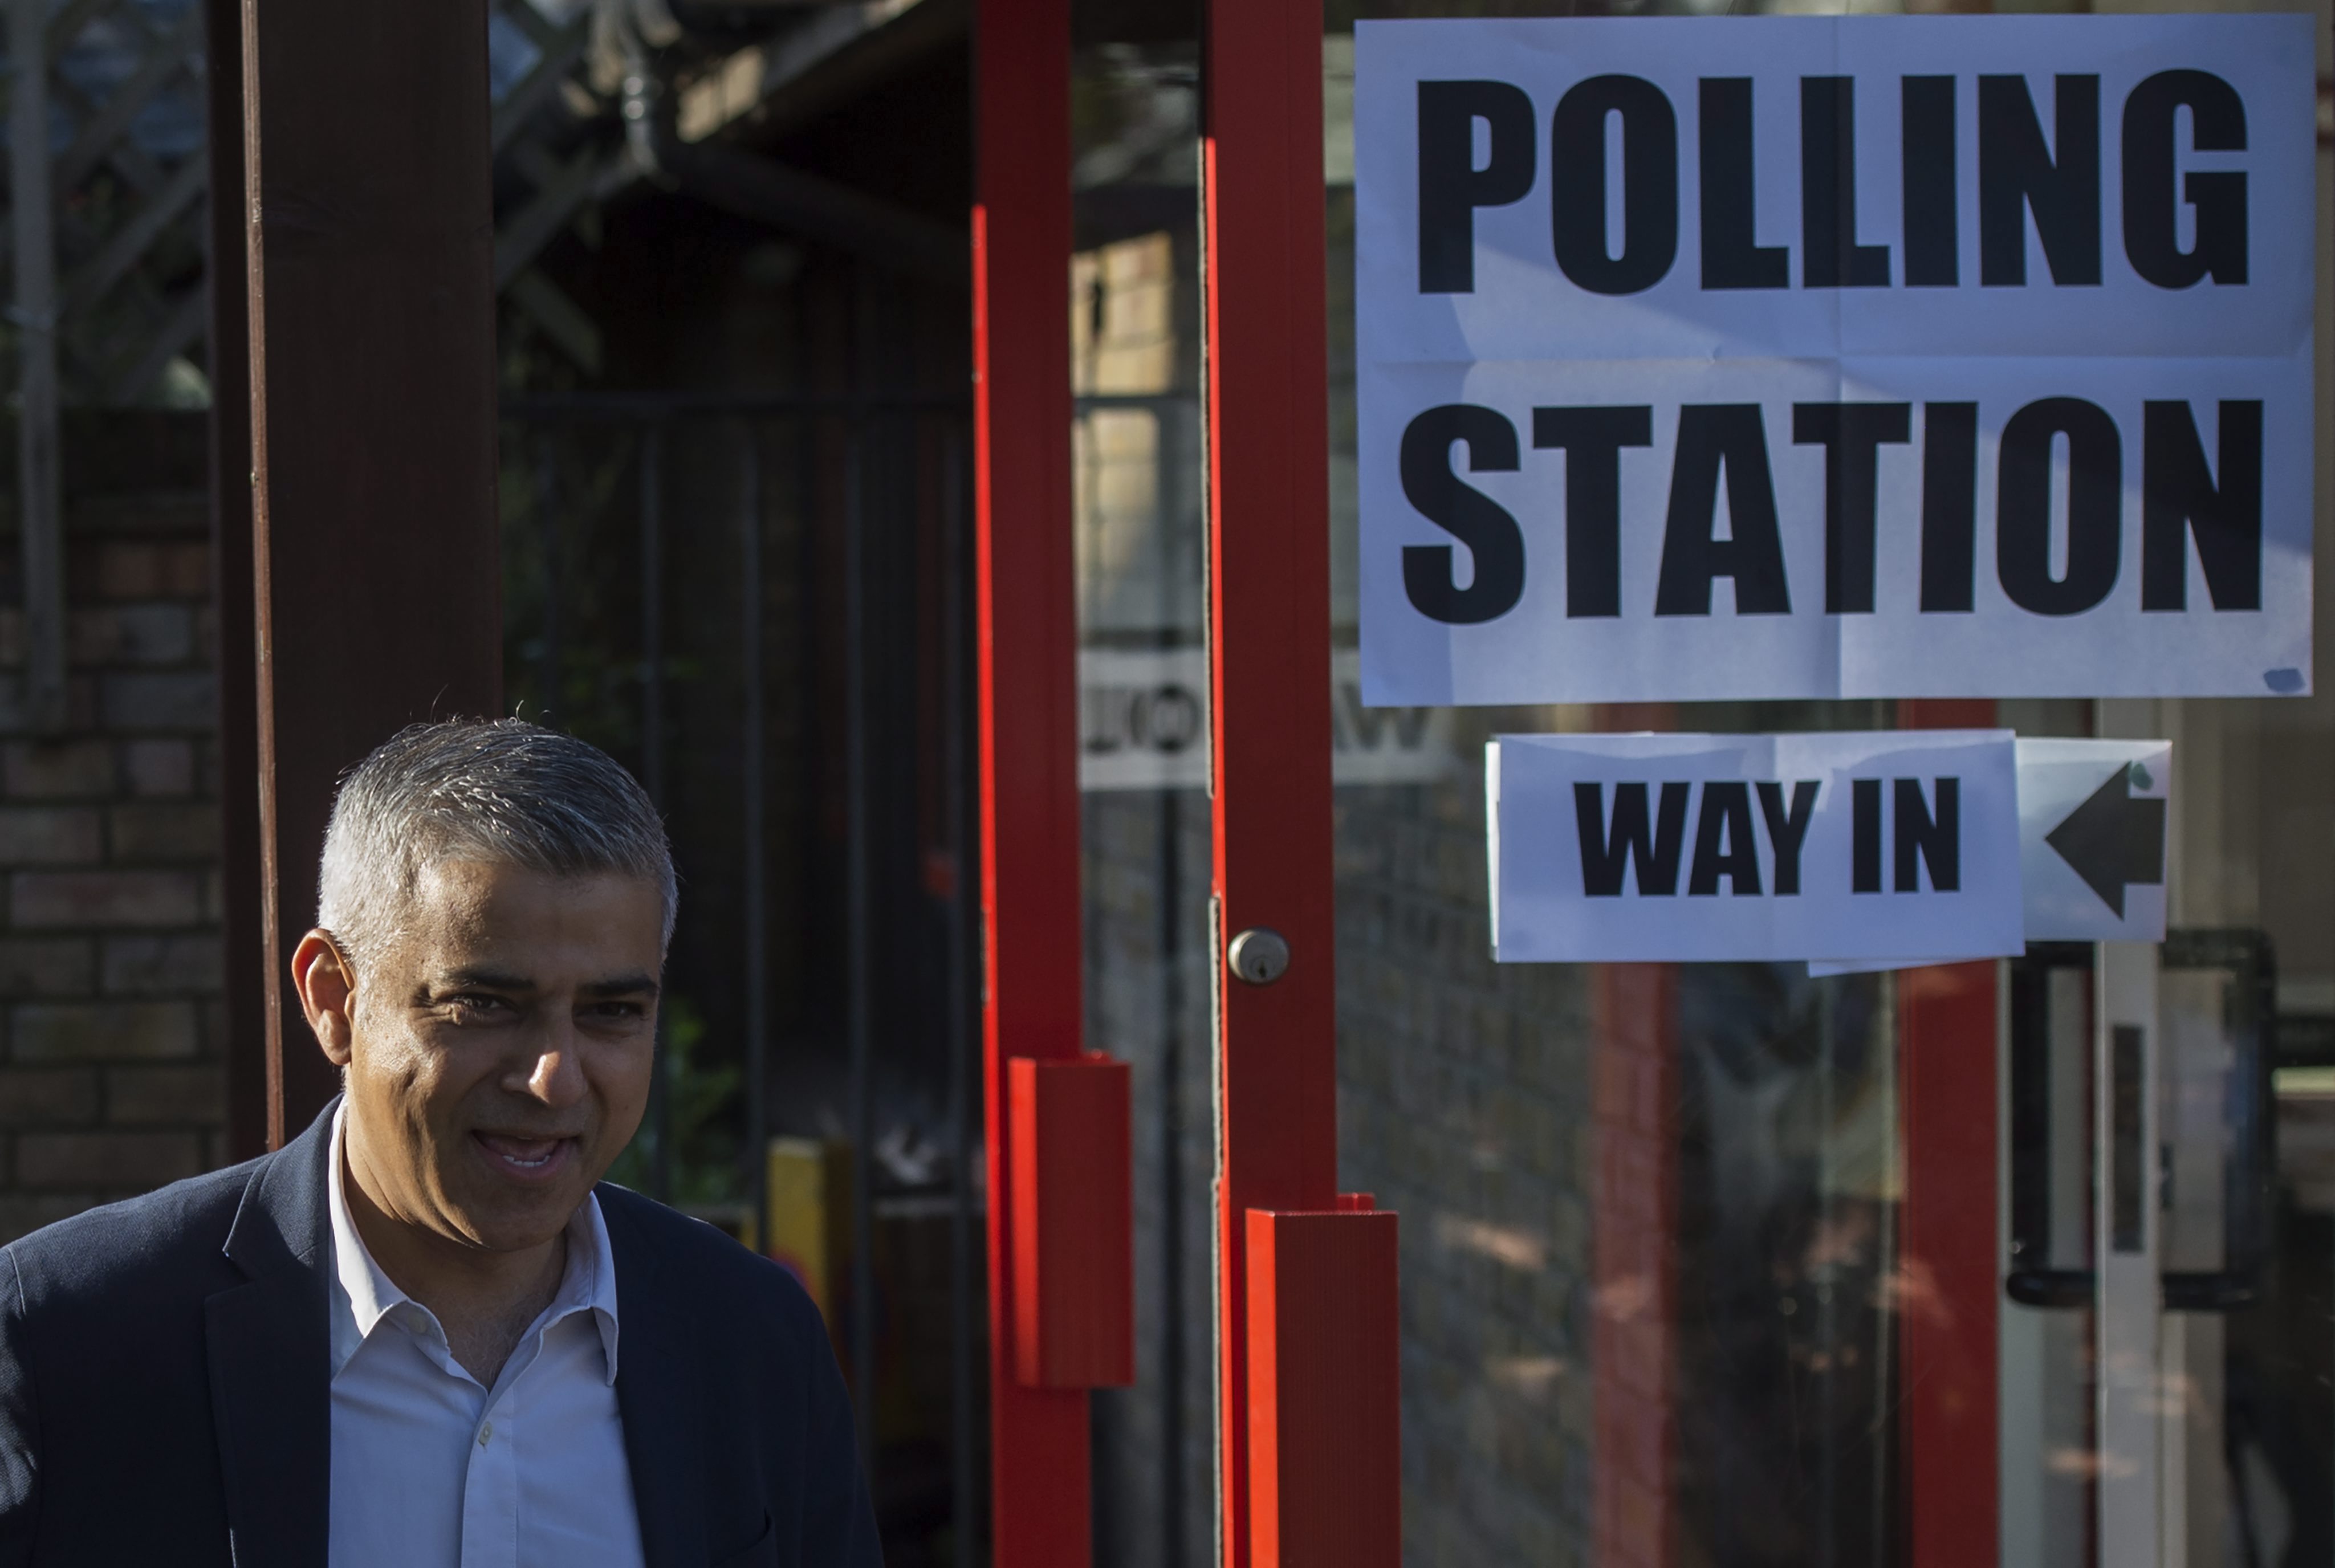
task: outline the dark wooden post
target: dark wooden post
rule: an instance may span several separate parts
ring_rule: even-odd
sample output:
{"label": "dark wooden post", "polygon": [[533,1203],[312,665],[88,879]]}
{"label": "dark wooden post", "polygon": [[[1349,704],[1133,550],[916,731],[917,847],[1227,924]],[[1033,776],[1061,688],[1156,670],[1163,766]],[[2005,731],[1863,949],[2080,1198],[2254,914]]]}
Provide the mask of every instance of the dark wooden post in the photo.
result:
{"label": "dark wooden post", "polygon": [[[222,632],[224,793],[230,808],[229,917],[234,918],[237,872],[257,889],[258,950],[228,953],[260,965],[256,1010],[246,974],[229,980],[238,1127],[247,1126],[255,1075],[265,1084],[265,1141],[272,1147],[304,1125],[337,1086],[284,992],[289,950],[313,921],[318,853],[335,778],[402,724],[435,715],[498,713],[501,705],[493,262],[486,0],[240,0],[243,215],[248,361],[249,641],[240,624]],[[221,419],[222,574],[241,570],[232,469],[233,421]],[[245,681],[251,690],[248,727],[237,718]],[[223,626],[238,590],[222,579]],[[251,810],[248,839],[232,817]]]}
{"label": "dark wooden post", "polygon": [[220,889],[229,1157],[240,1161],[267,1147],[270,1100],[258,823],[256,655],[251,515],[251,440],[245,252],[241,0],[206,0],[211,319],[213,592],[217,620],[218,792],[222,814]]}

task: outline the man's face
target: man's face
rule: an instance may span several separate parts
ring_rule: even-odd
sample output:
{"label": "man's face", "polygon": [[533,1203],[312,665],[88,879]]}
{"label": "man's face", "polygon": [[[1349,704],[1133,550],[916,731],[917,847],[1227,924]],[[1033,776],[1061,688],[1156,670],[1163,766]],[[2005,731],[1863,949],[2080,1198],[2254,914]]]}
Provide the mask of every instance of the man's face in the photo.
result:
{"label": "man's face", "polygon": [[661,899],[651,882],[616,875],[558,878],[506,864],[453,861],[424,873],[398,940],[357,976],[349,1027],[348,1112],[359,1133],[350,1149],[366,1192],[393,1218],[461,1244],[507,1252],[538,1245],[556,1236],[638,1128],[651,1085],[661,942]]}

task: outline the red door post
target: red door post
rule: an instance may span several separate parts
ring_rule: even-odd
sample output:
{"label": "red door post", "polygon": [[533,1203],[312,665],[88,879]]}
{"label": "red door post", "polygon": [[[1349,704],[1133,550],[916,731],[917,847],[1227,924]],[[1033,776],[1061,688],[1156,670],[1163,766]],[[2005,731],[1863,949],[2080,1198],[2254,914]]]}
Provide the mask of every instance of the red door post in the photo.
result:
{"label": "red door post", "polygon": [[[1212,762],[1220,1156],[1217,1193],[1223,1561],[1234,1568],[1371,1568],[1400,1560],[1394,1217],[1337,1193],[1330,713],[1326,336],[1320,7],[1311,0],[1208,0],[1205,24],[1203,154],[1209,494]],[[1285,942],[1286,973],[1257,984],[1226,961],[1230,944],[1251,930]]]}
{"label": "red door post", "polygon": [[[1069,1202],[1081,1171],[1110,1161],[1117,1195],[1127,1181],[1125,1073],[1082,1057],[1080,809],[1077,773],[1069,270],[1071,251],[1069,0],[980,0],[977,13],[975,206],[972,214],[984,1028],[993,1559],[1003,1568],[1084,1568],[1091,1554],[1088,1386],[1124,1380],[1132,1316],[1123,1278],[1083,1290],[1059,1271],[1093,1265],[1099,1227],[1109,1266],[1125,1270],[1126,1205]],[[1102,1122],[1119,1128],[1118,1147],[1092,1137]],[[1115,1092],[1119,1116],[1098,1115]]]}
{"label": "red door post", "polygon": [[[1991,962],[1912,969],[1898,975],[1904,1195],[1898,1296],[1907,1523],[1913,1568],[1981,1568],[1999,1561],[1999,1332],[2001,1248],[1998,1236],[1997,966]],[[1992,701],[1929,701],[1901,702],[1900,724],[1906,729],[1989,728],[1997,721]]]}

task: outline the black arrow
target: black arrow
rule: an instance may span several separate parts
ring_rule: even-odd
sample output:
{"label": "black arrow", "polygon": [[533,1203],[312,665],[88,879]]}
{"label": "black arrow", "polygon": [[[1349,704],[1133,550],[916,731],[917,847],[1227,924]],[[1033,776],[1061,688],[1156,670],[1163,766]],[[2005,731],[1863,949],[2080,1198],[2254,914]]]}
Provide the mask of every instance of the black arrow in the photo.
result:
{"label": "black arrow", "polygon": [[2131,765],[2122,765],[2046,837],[2046,841],[2121,920],[2124,916],[2127,885],[2162,885],[2166,803],[2165,799],[2131,796]]}

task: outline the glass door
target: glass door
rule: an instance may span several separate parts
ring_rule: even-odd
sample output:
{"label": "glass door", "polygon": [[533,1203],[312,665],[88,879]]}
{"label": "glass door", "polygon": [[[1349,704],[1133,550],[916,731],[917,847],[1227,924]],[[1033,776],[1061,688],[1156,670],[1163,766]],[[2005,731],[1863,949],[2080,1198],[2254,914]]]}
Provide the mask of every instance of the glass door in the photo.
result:
{"label": "glass door", "polygon": [[[1093,1461],[1098,1557],[1127,1563],[1400,1561],[1691,1568],[2286,1566],[2335,1557],[2335,699],[1370,708],[1359,691],[1352,27],[1359,17],[1807,12],[1846,7],[1338,0],[1322,8],[1195,3],[1141,35],[1098,23],[1082,53],[1071,363],[1076,368],[1088,1046],[1138,1052],[1138,1385],[1100,1397]],[[2169,935],[2162,945],[2039,944],[2016,960],[1823,977],[1798,964],[1496,965],[1490,955],[1483,742],[1500,732],[1807,731],[1977,726],[2174,742]],[[1255,1215],[1363,1217],[1392,1233],[1399,1286],[1382,1342],[1400,1394],[1399,1449],[1376,1444],[1371,1244],[1327,1252],[1313,1295],[1261,1293]],[[1284,1535],[1279,1486],[1301,1453],[1360,1454],[1327,1560]],[[1292,1423],[1279,1380],[1308,1323],[1336,1326],[1352,1402]],[[1284,68],[1319,46],[1320,173],[1303,175],[1290,140],[1317,102]],[[1315,353],[1329,370],[1325,401],[1301,373]],[[1326,517],[1319,557],[1297,525]]]}

